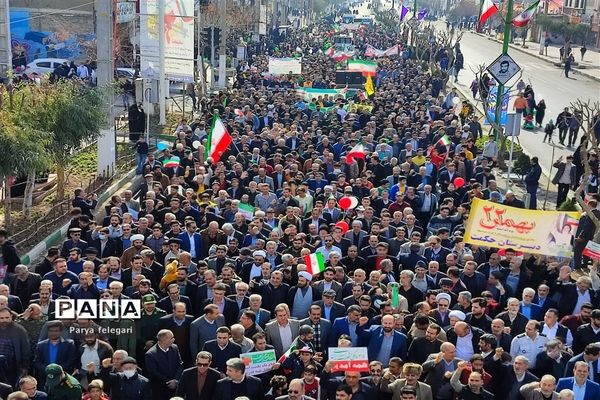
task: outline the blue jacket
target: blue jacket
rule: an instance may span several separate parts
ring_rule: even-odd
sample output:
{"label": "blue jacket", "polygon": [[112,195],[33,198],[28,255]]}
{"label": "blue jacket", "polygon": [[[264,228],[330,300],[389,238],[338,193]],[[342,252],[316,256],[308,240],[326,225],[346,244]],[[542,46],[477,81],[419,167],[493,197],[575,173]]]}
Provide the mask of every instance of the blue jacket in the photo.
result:
{"label": "blue jacket", "polygon": [[[585,393],[583,400],[597,400],[600,396],[600,385],[587,379]],[[563,378],[559,379],[555,391],[559,392],[564,389],[568,389],[572,390],[574,385],[574,380],[573,376],[568,378]]]}
{"label": "blue jacket", "polygon": [[[179,233],[178,237],[182,242],[181,249],[187,252],[191,252],[191,247],[188,233],[186,231]],[[202,236],[198,233],[193,233],[196,256],[196,259],[200,258],[202,253]]]}
{"label": "blue jacket", "polygon": [[[339,337],[343,334],[350,335],[349,324],[347,317],[339,317],[341,318],[336,318],[332,326],[332,332],[330,336],[330,347],[337,347],[337,341]],[[358,326],[357,329],[358,331]]]}
{"label": "blue jacket", "polygon": [[[359,325],[356,330],[360,342],[367,345],[369,360],[376,360],[383,342],[384,331],[382,326],[376,325],[370,327],[361,326]],[[395,330],[394,329],[393,334],[392,349],[391,347],[390,357],[399,357],[402,359],[406,359],[407,351],[407,336]]]}

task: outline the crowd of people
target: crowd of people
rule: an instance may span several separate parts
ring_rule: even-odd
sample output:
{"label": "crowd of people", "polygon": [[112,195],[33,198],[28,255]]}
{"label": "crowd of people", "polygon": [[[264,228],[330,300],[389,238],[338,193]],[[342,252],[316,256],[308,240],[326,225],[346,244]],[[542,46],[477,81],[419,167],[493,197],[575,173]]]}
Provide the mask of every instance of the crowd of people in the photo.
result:
{"label": "crowd of people", "polygon": [[[0,231],[0,258],[7,267],[0,288],[0,398],[12,400],[41,399],[57,400],[102,399],[121,400],[214,399],[369,400],[540,399],[591,400],[600,398],[600,283],[595,264],[583,275],[581,251],[576,261],[466,244],[462,238],[472,199],[480,198],[524,208],[514,193],[499,190],[491,169],[499,151],[492,135],[480,149],[475,143],[482,132],[476,117],[459,115],[454,92],[443,91],[445,75],[431,75],[422,64],[404,55],[379,58],[376,91],[371,97],[363,94],[307,97],[301,88],[334,88],[336,64],[322,49],[335,33],[328,20],[261,45],[275,58],[303,53],[303,76],[269,76],[265,54],[254,54],[238,70],[233,89],[199,100],[197,119],[179,123],[173,145],[156,155],[150,152],[140,165],[142,183],[111,198],[105,210],[100,210],[95,195],[76,190],[68,238],[58,247],[50,247],[44,259],[31,270],[20,262],[6,231]],[[57,300],[132,299],[142,302],[140,319],[57,319]],[[378,25],[355,32],[354,44],[359,54],[369,45],[381,48],[407,44],[407,37]],[[339,370],[328,356],[333,347],[366,347],[369,371]],[[234,140],[218,160],[204,155],[207,132],[217,113]],[[247,375],[248,361],[243,354],[273,349],[277,361],[270,370]],[[359,142],[365,148],[364,158],[347,155]],[[340,207],[341,197],[356,197],[357,207]],[[325,265],[315,271],[311,262],[322,257]],[[590,239],[588,231],[576,237],[578,245]]]}

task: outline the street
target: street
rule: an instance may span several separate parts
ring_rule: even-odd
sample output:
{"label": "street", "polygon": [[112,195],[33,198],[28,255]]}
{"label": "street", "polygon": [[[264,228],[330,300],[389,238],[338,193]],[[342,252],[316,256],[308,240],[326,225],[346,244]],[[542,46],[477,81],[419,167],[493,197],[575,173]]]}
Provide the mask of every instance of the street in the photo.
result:
{"label": "street", "polygon": [[[545,121],[551,118],[555,121],[558,114],[566,106],[576,99],[597,101],[600,96],[600,83],[583,76],[575,74],[568,79],[564,77],[561,69],[527,54],[510,48],[509,55],[523,68],[523,79],[527,84],[531,84],[536,95],[536,102],[543,98],[547,105]],[[465,32],[461,41],[461,50],[464,54],[465,68],[460,72],[458,84],[459,88],[470,95],[469,87],[476,74],[472,72],[480,64],[490,64],[501,54],[502,44],[480,36],[472,32]],[[532,132],[521,130],[520,143],[528,153],[539,157],[541,166],[545,171],[549,171],[552,160],[552,145],[541,142],[544,134],[542,128]],[[569,149],[558,144],[555,150],[555,160],[558,156],[572,153],[574,149]],[[558,143],[558,132],[554,131],[554,143]],[[512,100],[508,110],[512,113]],[[508,84],[514,84],[514,79]]]}

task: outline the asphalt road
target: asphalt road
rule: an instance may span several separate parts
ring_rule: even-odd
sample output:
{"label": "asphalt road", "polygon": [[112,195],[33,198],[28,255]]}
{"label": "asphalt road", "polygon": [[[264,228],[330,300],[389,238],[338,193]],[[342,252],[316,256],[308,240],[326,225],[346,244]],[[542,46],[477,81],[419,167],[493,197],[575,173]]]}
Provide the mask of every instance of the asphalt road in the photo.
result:
{"label": "asphalt road", "polygon": [[[535,93],[536,101],[544,99],[547,106],[545,117],[545,121],[551,118],[556,122],[556,117],[563,109],[578,99],[596,101],[600,100],[600,83],[583,76],[575,74],[567,79],[562,74],[562,69],[542,60],[510,48],[509,54],[523,70],[522,77],[526,84],[531,84]],[[461,71],[457,85],[465,92],[470,94],[469,88],[470,84],[475,77],[473,70],[477,70],[479,65],[492,63],[501,54],[502,44],[487,39],[472,32],[465,32],[461,41],[461,47],[465,60],[465,69]],[[522,131],[519,140],[524,149],[531,155],[538,156],[541,164],[545,171],[549,171],[553,161],[552,154],[553,146],[542,142],[544,135],[542,128],[534,131]],[[574,150],[558,144],[555,148],[554,159],[570,153]],[[558,132],[554,132],[554,143],[558,143]],[[508,108],[510,113],[512,110],[512,98]],[[517,78],[514,78],[508,85],[514,84]]]}

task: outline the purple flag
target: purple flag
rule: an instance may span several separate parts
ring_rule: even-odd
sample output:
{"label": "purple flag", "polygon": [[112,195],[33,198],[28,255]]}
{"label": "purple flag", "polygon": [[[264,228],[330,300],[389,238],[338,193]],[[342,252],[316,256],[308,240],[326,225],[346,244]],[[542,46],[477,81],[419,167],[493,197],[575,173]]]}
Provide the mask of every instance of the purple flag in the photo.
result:
{"label": "purple flag", "polygon": [[409,11],[409,9],[403,5],[401,5],[400,12],[400,21],[404,21],[405,18]]}
{"label": "purple flag", "polygon": [[417,15],[417,19],[420,21],[424,19],[425,18],[427,14],[427,10],[426,8],[422,8],[418,13]]}

